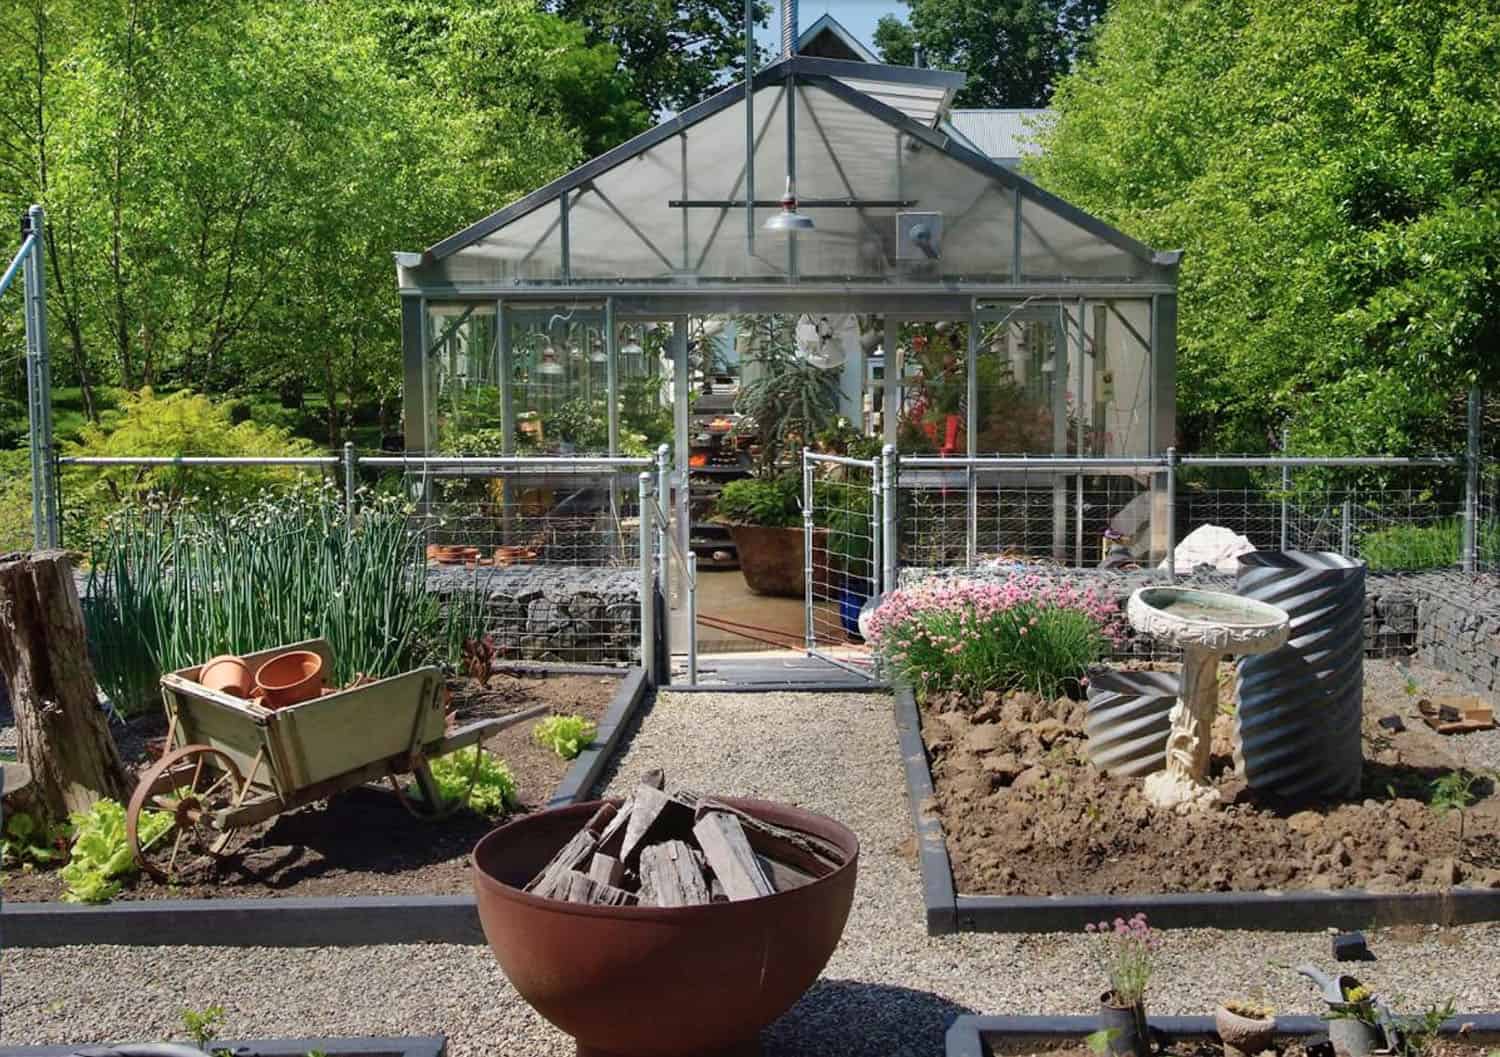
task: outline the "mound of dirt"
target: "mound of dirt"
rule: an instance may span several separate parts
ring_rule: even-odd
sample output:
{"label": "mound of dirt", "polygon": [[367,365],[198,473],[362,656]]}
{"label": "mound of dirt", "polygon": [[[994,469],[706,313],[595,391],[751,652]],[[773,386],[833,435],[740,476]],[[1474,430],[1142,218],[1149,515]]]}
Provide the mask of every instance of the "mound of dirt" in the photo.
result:
{"label": "mound of dirt", "polygon": [[1232,767],[1232,718],[1222,713],[1214,725],[1213,779],[1222,801],[1210,809],[1184,816],[1156,808],[1145,799],[1139,779],[1113,778],[1100,773],[1087,761],[1083,701],[991,692],[976,704],[935,694],[922,704],[922,723],[957,889],[964,894],[1027,895],[1235,890],[1364,888],[1374,891],[1411,891],[1460,884],[1500,888],[1500,800],[1488,778],[1474,786],[1480,799],[1466,812],[1461,846],[1458,812],[1440,813],[1428,804],[1432,782],[1457,767],[1457,761],[1439,736],[1409,720],[1405,731],[1393,734],[1376,725],[1382,708],[1366,706],[1364,788],[1359,802],[1290,805],[1269,802],[1252,795]]}

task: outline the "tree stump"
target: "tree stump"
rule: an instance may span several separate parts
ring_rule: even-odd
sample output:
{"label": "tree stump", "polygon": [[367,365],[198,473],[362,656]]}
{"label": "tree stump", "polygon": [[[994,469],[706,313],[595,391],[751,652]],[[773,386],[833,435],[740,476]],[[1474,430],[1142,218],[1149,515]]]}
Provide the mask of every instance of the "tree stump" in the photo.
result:
{"label": "tree stump", "polygon": [[64,821],[70,811],[86,810],[100,798],[111,797],[123,802],[128,792],[128,778],[98,701],[95,678],[87,650],[85,624],[69,558],[60,550],[0,556],[0,672],[8,684],[17,730],[20,761],[29,767],[32,777],[30,792],[34,808],[48,816],[48,821]]}

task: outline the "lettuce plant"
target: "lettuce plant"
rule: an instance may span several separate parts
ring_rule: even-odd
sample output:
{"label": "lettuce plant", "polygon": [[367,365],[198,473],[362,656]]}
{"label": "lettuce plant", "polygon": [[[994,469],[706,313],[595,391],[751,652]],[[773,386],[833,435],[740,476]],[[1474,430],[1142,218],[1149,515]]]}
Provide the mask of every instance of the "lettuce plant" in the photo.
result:
{"label": "lettuce plant", "polygon": [[487,816],[501,815],[519,806],[515,779],[505,762],[475,745],[430,761],[430,769],[441,796],[449,803],[462,801],[473,810]]}
{"label": "lettuce plant", "polygon": [[[73,813],[70,817],[74,838],[69,860],[59,874],[66,887],[62,899],[67,902],[80,903],[105,902],[119,892],[121,879],[134,875],[137,871],[125,831],[125,809],[117,802],[108,798],[97,801],[88,811]],[[171,816],[164,812],[146,810],[141,813],[138,836],[143,846],[148,844],[171,828]]]}
{"label": "lettuce plant", "polygon": [[592,742],[597,732],[597,725],[584,717],[577,715],[556,715],[545,718],[535,726],[533,736],[538,743],[550,748],[564,759],[571,760]]}

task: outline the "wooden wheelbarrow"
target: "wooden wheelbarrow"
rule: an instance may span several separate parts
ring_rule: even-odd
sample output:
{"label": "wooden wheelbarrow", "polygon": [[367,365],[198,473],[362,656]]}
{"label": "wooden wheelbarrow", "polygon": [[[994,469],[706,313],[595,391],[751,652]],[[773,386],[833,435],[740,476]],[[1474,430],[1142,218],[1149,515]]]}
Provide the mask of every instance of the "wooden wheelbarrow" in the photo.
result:
{"label": "wooden wheelbarrow", "polygon": [[[547,705],[446,730],[444,677],[436,666],[368,682],[279,710],[212,690],[197,683],[197,666],[163,675],[161,681],[169,725],[163,756],[144,773],[127,806],[126,831],[132,854],[145,873],[168,884],[208,857],[225,857],[252,826],[277,815],[382,779],[414,813],[434,818],[446,815],[468,797],[448,805],[439,793],[427,760],[478,743],[502,729],[547,711]],[[253,672],[260,663],[288,650],[310,650],[322,656],[325,671],[332,671],[334,657],[326,640],[318,639],[268,650],[244,657]],[[397,777],[413,774],[421,799],[403,793]],[[162,812],[170,823],[162,829],[161,816],[145,816],[145,812]]]}

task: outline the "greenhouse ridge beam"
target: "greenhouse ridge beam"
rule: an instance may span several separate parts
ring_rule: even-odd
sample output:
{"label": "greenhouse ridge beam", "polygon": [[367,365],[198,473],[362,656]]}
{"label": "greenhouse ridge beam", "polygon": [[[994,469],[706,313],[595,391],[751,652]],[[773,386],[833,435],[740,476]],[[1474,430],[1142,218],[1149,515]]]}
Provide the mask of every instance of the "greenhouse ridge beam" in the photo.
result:
{"label": "greenhouse ridge beam", "polygon": [[[860,200],[852,198],[821,198],[807,199],[799,196],[797,200],[798,208],[852,208],[856,209],[875,208],[913,208],[919,203],[914,199],[894,199]],[[671,208],[689,209],[704,208],[733,209],[744,208],[747,204],[744,199],[670,199],[667,204]],[[780,199],[757,199],[753,201],[754,208],[779,208],[782,204]]]}

